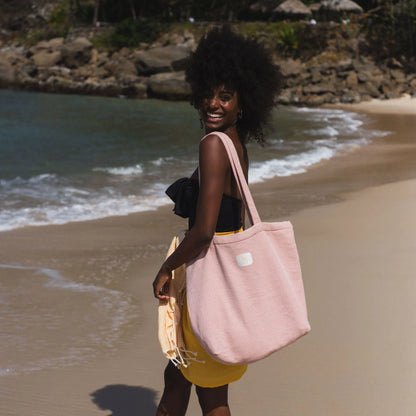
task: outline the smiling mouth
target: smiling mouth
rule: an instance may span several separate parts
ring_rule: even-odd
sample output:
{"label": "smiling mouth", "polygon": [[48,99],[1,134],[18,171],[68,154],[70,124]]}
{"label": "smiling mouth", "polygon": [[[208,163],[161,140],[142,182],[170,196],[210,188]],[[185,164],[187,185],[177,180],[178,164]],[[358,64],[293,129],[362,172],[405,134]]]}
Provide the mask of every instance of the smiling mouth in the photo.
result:
{"label": "smiling mouth", "polygon": [[214,121],[219,120],[223,118],[223,115],[208,113],[206,114],[207,118],[207,121]]}

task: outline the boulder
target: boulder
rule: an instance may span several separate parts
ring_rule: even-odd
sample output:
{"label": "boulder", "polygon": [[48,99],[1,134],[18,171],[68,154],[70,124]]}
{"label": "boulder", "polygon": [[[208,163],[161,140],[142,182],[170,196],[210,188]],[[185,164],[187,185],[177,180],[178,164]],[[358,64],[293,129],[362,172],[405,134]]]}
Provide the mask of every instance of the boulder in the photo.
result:
{"label": "boulder", "polygon": [[287,60],[278,62],[279,68],[282,75],[282,76],[287,77],[293,77],[298,75],[302,72],[304,71],[304,66],[300,61],[300,60],[287,59]]}
{"label": "boulder", "polygon": [[135,65],[132,61],[117,53],[115,53],[102,67],[117,79],[133,78],[137,78],[137,70]]}
{"label": "boulder", "polygon": [[36,65],[32,63],[28,63],[18,67],[16,77],[17,75],[18,80],[23,80],[27,78],[32,78],[36,77],[38,71]]}
{"label": "boulder", "polygon": [[171,46],[153,48],[146,51],[141,51],[136,54],[136,60],[135,64],[138,72],[141,75],[148,76],[159,73],[185,70],[186,63],[190,50],[188,47],[178,46],[171,45]]}
{"label": "boulder", "polygon": [[14,47],[5,47],[0,50],[0,55],[5,59],[12,65],[15,66],[20,65],[24,63],[26,63],[27,60],[25,56],[25,51],[20,48]]}
{"label": "boulder", "polygon": [[334,94],[330,93],[325,93],[327,94],[319,95],[314,95],[316,94],[309,95],[305,97],[304,104],[311,106],[320,106],[327,103],[333,103],[337,102],[337,100]]}
{"label": "boulder", "polygon": [[64,38],[60,37],[62,38],[54,38],[47,41],[42,41],[38,42],[35,46],[31,47],[30,50],[33,53],[35,53],[42,50],[57,50],[64,45]]}
{"label": "boulder", "polygon": [[33,61],[34,62],[36,66],[46,67],[50,67],[55,65],[61,60],[62,56],[61,57],[61,52],[59,51],[50,52],[46,50],[39,50],[41,51],[35,53],[32,57]]}
{"label": "boulder", "polygon": [[0,55],[0,87],[6,86],[4,87],[6,87],[13,83],[15,80],[16,75],[15,74],[15,70],[14,68],[9,62],[6,58]]}
{"label": "boulder", "polygon": [[68,78],[71,77],[72,73],[71,69],[61,66],[54,66],[49,68],[49,72],[50,72],[57,75]]}
{"label": "boulder", "polygon": [[360,92],[349,90],[344,90],[342,93],[340,100],[341,103],[357,103],[361,102],[361,97],[359,93]]}
{"label": "boulder", "polygon": [[181,46],[192,47],[195,45],[195,37],[190,31],[185,29],[185,30],[179,33],[171,33],[169,32],[161,36],[161,37],[155,45],[153,46],[183,45]]}
{"label": "boulder", "polygon": [[376,98],[380,97],[381,93],[378,86],[374,81],[370,80],[359,87],[359,91],[364,94],[371,96],[372,98]]}
{"label": "boulder", "polygon": [[357,76],[359,83],[365,83],[371,80],[372,76],[370,72],[368,71],[361,71],[357,73]]}
{"label": "boulder", "polygon": [[334,83],[332,82],[321,82],[318,84],[307,85],[303,87],[303,93],[306,94],[313,94],[336,93],[336,89]]}
{"label": "boulder", "polygon": [[185,74],[183,70],[179,72],[167,73],[162,73],[153,75],[149,78],[148,85],[148,92],[149,96],[158,98],[171,99],[188,99],[191,94],[190,86],[185,80]]}
{"label": "boulder", "polygon": [[86,38],[81,37],[74,40],[63,45],[61,49],[62,60],[65,65],[70,68],[75,68],[84,65],[90,61],[92,54],[92,43]]}
{"label": "boulder", "polygon": [[403,71],[399,69],[391,69],[390,72],[391,77],[399,83],[404,83],[406,79],[406,77]]}
{"label": "boulder", "polygon": [[147,91],[148,87],[146,83],[140,82],[134,82],[132,86],[132,98],[147,98]]}
{"label": "boulder", "polygon": [[318,83],[321,81],[322,77],[320,71],[318,67],[311,67],[309,71],[311,74],[311,82],[314,84]]}
{"label": "boulder", "polygon": [[353,69],[354,68],[352,59],[343,59],[345,60],[341,60],[338,64],[337,62],[336,69],[338,73],[338,71],[340,72],[349,71]]}
{"label": "boulder", "polygon": [[347,88],[351,89],[355,89],[357,87],[358,83],[358,78],[356,73],[354,72],[350,72],[346,79],[346,84]]}

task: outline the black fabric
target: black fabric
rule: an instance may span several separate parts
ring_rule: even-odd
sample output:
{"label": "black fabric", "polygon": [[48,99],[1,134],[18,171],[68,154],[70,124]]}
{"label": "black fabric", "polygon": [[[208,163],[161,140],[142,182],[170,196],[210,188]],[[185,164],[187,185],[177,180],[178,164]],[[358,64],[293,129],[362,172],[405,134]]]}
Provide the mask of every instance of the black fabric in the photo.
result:
{"label": "black fabric", "polygon": [[[190,178],[180,178],[167,188],[166,193],[172,200],[175,204],[173,209],[174,213],[184,218],[189,218],[188,223],[189,229],[191,229],[195,222],[196,210],[199,191],[199,185],[197,180]],[[236,198],[224,194],[222,198],[216,227],[216,232],[221,232],[234,231],[240,229],[242,225],[241,217],[242,201]]]}

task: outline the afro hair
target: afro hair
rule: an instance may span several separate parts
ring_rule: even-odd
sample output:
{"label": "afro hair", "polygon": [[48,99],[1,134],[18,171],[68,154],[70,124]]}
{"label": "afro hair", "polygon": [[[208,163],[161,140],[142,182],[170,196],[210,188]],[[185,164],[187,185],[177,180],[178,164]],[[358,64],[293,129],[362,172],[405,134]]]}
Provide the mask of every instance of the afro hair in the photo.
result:
{"label": "afro hair", "polygon": [[228,25],[210,30],[200,41],[195,52],[191,53],[186,71],[186,79],[190,85],[192,93],[191,103],[195,108],[199,109],[203,99],[220,86],[231,88],[237,92],[242,110],[242,118],[238,119],[237,126],[240,140],[244,143],[251,139],[264,143],[263,129],[275,104],[275,97],[280,90],[281,78],[278,67],[273,64],[272,57],[260,43],[253,39],[246,38],[232,31]]}

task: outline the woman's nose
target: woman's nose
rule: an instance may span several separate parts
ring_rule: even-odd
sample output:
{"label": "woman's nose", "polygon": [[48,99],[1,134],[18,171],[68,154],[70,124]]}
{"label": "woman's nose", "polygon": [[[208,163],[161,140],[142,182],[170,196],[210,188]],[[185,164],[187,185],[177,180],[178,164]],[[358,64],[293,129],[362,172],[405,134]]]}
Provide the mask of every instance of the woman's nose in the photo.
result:
{"label": "woman's nose", "polygon": [[217,108],[218,106],[218,98],[214,96],[214,97],[209,98],[208,101],[208,105],[210,109]]}

